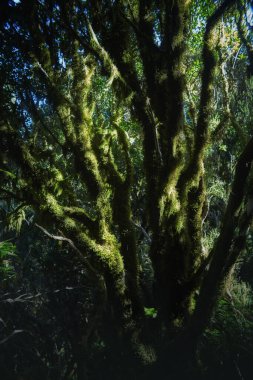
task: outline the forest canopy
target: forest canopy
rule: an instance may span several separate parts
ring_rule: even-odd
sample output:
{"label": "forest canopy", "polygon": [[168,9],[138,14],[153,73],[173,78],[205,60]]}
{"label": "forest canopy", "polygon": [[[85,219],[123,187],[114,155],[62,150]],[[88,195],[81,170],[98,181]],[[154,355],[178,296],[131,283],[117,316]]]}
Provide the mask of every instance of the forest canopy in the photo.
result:
{"label": "forest canopy", "polygon": [[253,78],[253,3],[246,0],[91,0],[2,0],[0,7],[0,247],[0,301],[3,307],[0,313],[0,349],[3,353],[0,365],[6,379],[113,379],[136,378],[211,379],[217,375],[249,379],[253,372],[252,293],[253,254],[252,233],[253,201],[253,137],[252,132]]}

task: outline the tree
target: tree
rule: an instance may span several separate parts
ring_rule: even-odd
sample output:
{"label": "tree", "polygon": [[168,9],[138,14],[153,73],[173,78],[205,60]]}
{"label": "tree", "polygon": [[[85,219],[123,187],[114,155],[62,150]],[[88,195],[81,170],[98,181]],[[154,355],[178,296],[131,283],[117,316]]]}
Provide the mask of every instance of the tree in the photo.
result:
{"label": "tree", "polygon": [[[230,124],[236,128],[238,124],[231,110],[236,92],[231,95],[229,89],[233,82],[226,71],[231,63],[223,58],[241,40],[251,65],[250,25],[243,15],[249,4],[233,0],[201,4],[197,1],[176,0],[166,1],[97,1],[87,2],[82,0],[60,1],[3,1],[1,16],[1,162],[1,197],[16,199],[18,209],[29,206],[33,209],[37,225],[51,238],[66,242],[82,261],[95,285],[99,289],[101,313],[116,325],[117,336],[124,336],[124,344],[134,346],[139,355],[143,356],[142,331],[145,312],[140,275],[140,262],[136,232],[138,227],[150,242],[150,256],[154,273],[153,305],[158,311],[158,330],[166,329],[168,338],[182,346],[182,338],[189,351],[196,348],[197,342],[207,325],[223,282],[244,247],[253,212],[246,207],[250,198],[251,164],[253,157],[253,140],[245,127],[247,143],[237,148],[234,174],[218,237],[208,253],[203,245],[204,225],[208,210],[208,198],[205,167],[208,150],[215,149],[215,139]],[[141,198],[132,190],[136,188],[145,200],[143,208],[137,209]],[[145,176],[138,172],[141,160],[145,171]],[[218,95],[219,103],[215,108],[214,89]],[[218,126],[212,128],[215,117],[219,120]],[[235,40],[224,37],[236,33]],[[222,34],[223,44],[218,39]],[[131,134],[135,136],[131,144]]]}

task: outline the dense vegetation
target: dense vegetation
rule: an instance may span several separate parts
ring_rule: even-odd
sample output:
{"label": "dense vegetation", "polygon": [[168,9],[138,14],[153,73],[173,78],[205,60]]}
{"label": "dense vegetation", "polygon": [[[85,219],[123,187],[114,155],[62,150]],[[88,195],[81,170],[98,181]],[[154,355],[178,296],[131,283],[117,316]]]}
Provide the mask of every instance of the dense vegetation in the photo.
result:
{"label": "dense vegetation", "polygon": [[245,0],[91,0],[2,0],[0,7],[0,138],[0,353],[0,368],[4,380],[109,379],[168,379],[250,379],[253,372],[252,358],[253,352],[252,244],[253,190],[252,82],[253,66],[252,3]]}

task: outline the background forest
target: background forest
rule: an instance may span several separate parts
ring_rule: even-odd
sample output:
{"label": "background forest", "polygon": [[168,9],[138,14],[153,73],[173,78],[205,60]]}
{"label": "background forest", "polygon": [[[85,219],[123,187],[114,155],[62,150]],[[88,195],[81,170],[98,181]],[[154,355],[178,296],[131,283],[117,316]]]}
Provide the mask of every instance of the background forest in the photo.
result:
{"label": "background forest", "polygon": [[253,95],[253,3],[246,0],[1,0],[0,7],[0,329],[0,373],[3,380],[55,380],[156,379],[231,379],[251,380],[253,373],[253,173],[252,168],[253,152],[252,117]]}

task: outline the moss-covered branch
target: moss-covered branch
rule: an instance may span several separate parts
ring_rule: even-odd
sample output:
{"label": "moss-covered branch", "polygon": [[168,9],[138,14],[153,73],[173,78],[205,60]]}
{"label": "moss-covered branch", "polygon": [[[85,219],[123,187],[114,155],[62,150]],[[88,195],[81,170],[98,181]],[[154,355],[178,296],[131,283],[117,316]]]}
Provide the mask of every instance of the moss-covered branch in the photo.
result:
{"label": "moss-covered branch", "polygon": [[[231,246],[235,235],[235,230],[238,224],[238,218],[237,214],[243,200],[245,193],[245,188],[250,171],[253,159],[253,140],[252,137],[239,158],[236,168],[233,182],[229,199],[218,239],[213,249],[212,257],[210,267],[204,278],[201,288],[196,310],[193,316],[192,323],[192,332],[200,335],[205,327],[213,309],[223,280],[226,275],[241,251],[236,248],[236,245],[241,246],[240,238],[235,240],[235,249],[234,252],[230,253]],[[252,215],[249,215],[246,219],[246,226],[243,222],[241,226],[244,230],[250,221]]]}
{"label": "moss-covered branch", "polygon": [[246,15],[246,11],[247,12],[245,8],[242,4],[238,4],[239,18],[237,25],[238,33],[242,43],[245,46],[248,58],[248,64],[247,73],[250,78],[253,74],[253,47],[247,32],[246,33],[245,28],[243,24],[243,11]]}
{"label": "moss-covered branch", "polygon": [[209,120],[211,113],[211,106],[213,91],[213,85],[216,63],[217,65],[217,58],[215,50],[215,37],[214,30],[221,18],[236,2],[236,0],[225,0],[210,17],[207,22],[204,38],[202,55],[203,59],[203,67],[201,81],[200,103],[197,123],[193,156],[186,171],[184,172],[181,180],[180,187],[184,188],[186,192],[189,190],[189,186],[193,185],[195,181],[198,181],[202,171],[204,153],[209,139]]}
{"label": "moss-covered branch", "polygon": [[205,203],[204,166],[204,156],[207,145],[209,141],[209,120],[211,113],[211,109],[213,90],[212,91],[217,61],[215,49],[215,28],[224,13],[230,9],[235,3],[235,1],[224,1],[210,17],[207,22],[206,28],[204,36],[202,58],[203,56],[203,68],[201,80],[201,86],[200,101],[193,152],[189,163],[179,179],[178,186],[180,196],[181,212],[185,217],[185,228],[187,245],[189,248],[188,254],[192,258],[188,258],[190,265],[189,269],[190,273],[195,270],[194,267],[198,266],[202,248],[202,210]]}

